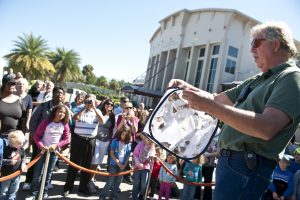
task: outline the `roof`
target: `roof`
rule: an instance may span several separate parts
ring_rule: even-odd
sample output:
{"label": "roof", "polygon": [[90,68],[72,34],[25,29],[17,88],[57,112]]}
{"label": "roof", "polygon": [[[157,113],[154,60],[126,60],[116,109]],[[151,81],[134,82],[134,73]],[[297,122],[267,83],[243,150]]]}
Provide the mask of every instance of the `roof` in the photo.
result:
{"label": "roof", "polygon": [[128,86],[124,86],[121,90],[122,92],[136,94],[144,96],[152,97],[156,98],[160,98],[162,97],[164,93],[160,91],[151,90],[147,88],[137,86],[129,85]]}
{"label": "roof", "polygon": [[[257,24],[261,23],[261,22],[239,11],[234,9],[220,8],[205,8],[201,9],[190,10],[186,9],[182,9],[171,14],[165,17],[161,20],[158,22],[161,23],[166,20],[167,20],[173,16],[179,15],[179,13],[183,12],[193,14],[191,13],[204,12],[230,12],[234,13],[243,18],[246,20],[249,20]],[[161,29],[161,25],[154,33],[151,38],[150,41],[150,43],[159,32]]]}

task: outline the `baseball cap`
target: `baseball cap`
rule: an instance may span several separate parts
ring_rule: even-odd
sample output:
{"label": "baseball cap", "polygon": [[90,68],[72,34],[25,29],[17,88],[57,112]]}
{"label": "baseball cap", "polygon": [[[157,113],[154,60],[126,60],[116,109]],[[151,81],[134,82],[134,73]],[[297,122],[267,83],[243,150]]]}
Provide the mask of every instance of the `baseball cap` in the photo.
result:
{"label": "baseball cap", "polygon": [[300,154],[300,147],[299,147],[295,149],[294,154]]}
{"label": "baseball cap", "polygon": [[290,162],[294,157],[290,155],[286,154],[284,154],[282,160],[284,160],[288,162]]}

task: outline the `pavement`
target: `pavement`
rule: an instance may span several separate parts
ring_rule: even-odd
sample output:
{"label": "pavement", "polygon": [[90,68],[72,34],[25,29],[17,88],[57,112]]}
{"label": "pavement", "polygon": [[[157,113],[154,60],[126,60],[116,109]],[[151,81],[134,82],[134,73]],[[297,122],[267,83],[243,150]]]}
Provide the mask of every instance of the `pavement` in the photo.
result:
{"label": "pavement", "polygon": [[[67,170],[68,165],[62,161],[60,163],[60,169],[53,174],[52,184],[54,187],[53,189],[48,191],[49,199],[61,200],[68,199],[78,200],[85,199],[94,200],[99,199],[98,195],[100,191],[104,186],[105,185],[106,177],[97,175],[96,178],[96,182],[95,184],[101,189],[97,192],[98,193],[91,196],[87,196],[87,195],[81,193],[77,193],[79,182],[79,177],[77,177],[75,182],[75,186],[73,190],[73,193],[71,193],[66,197],[61,196],[65,182]],[[121,183],[120,187],[121,191],[121,193],[119,193],[119,199],[122,200],[126,200],[131,199],[132,185],[127,184],[125,183]],[[22,188],[24,183],[25,177],[24,173],[21,176],[21,182],[17,196],[17,200],[24,200],[28,193],[27,191],[23,191]],[[183,187],[183,184],[177,182],[178,187],[181,191]],[[158,195],[154,195],[154,199],[158,199]],[[175,198],[169,198],[172,199],[177,199]]]}

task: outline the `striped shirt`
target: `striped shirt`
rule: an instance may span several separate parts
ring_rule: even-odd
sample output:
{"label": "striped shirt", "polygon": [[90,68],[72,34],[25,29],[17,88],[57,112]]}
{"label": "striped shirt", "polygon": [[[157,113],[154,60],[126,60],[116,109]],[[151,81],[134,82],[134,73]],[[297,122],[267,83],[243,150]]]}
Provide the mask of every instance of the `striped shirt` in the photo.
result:
{"label": "striped shirt", "polygon": [[[85,137],[93,138],[97,135],[98,125],[98,120],[95,112],[93,111],[95,110],[85,110],[81,116],[80,116],[79,120],[75,122],[75,128],[74,133],[80,136]],[[101,112],[98,110],[97,108],[98,112]]]}

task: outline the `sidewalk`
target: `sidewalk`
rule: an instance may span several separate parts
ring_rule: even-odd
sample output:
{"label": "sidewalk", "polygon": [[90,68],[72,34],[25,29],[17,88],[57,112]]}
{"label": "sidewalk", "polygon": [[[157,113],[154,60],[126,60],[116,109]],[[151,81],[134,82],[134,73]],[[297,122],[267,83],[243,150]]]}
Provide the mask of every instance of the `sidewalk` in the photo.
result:
{"label": "sidewalk", "polygon": [[[66,163],[62,162],[60,162],[60,169],[56,172],[54,172],[53,177],[52,184],[54,188],[48,192],[49,198],[50,199],[60,200],[67,199],[79,200],[82,199],[89,199],[94,200],[98,199],[98,194],[96,194],[92,196],[88,196],[84,194],[80,193],[77,193],[77,191],[79,183],[79,178],[76,178],[75,186],[73,192],[75,193],[70,193],[70,195],[66,198],[62,197],[61,195],[63,191],[64,182],[66,178],[67,168],[68,167]],[[125,183],[122,183],[120,187],[121,188],[121,192],[119,195],[119,199],[122,200],[129,200],[131,197],[132,185],[129,185]],[[17,197],[17,200],[24,200],[28,193],[27,191],[23,191],[22,189],[25,178],[25,177],[24,173],[21,177],[21,182]],[[104,187],[105,183],[106,177],[96,176],[96,180],[97,180],[96,184],[100,189],[99,191]],[[177,182],[178,187],[180,190],[183,188],[183,184]],[[158,197],[156,194],[154,197],[156,200]],[[174,198],[169,198],[172,199],[176,199]]]}

